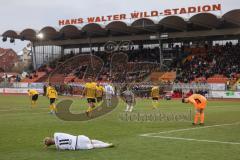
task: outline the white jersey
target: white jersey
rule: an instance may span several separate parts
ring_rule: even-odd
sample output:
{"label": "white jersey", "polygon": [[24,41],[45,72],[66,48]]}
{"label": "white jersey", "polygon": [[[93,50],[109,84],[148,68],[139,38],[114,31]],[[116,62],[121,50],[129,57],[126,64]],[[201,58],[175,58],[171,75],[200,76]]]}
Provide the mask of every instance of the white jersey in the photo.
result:
{"label": "white jersey", "polygon": [[88,149],[92,149],[93,147],[93,146],[90,139],[87,137],[83,135],[75,136],[69,134],[63,133],[55,133],[54,136],[55,145],[57,149],[62,150],[71,150]]}
{"label": "white jersey", "polygon": [[105,89],[106,99],[111,98],[114,94],[114,90],[112,86],[108,84],[108,85],[105,86]]}

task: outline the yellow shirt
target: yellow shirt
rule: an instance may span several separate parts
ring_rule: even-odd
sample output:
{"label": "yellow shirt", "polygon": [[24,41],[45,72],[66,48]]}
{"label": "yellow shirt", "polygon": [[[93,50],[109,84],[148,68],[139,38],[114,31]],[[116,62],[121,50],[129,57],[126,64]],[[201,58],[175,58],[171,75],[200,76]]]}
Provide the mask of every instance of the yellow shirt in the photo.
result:
{"label": "yellow shirt", "polygon": [[151,91],[151,97],[156,98],[158,98],[160,96],[159,91],[159,87],[156,87],[156,86],[152,88]]}
{"label": "yellow shirt", "polygon": [[29,96],[33,96],[34,95],[39,94],[38,91],[37,91],[33,89],[29,89],[28,94]]}
{"label": "yellow shirt", "polygon": [[96,96],[96,83],[92,82],[90,83],[86,83],[85,86],[84,93],[87,98],[95,98]]}
{"label": "yellow shirt", "polygon": [[104,87],[102,86],[96,86],[96,97],[103,97],[104,89]]}
{"label": "yellow shirt", "polygon": [[58,94],[56,90],[55,89],[55,88],[49,86],[48,88],[47,86],[47,94],[48,98],[57,98]]}

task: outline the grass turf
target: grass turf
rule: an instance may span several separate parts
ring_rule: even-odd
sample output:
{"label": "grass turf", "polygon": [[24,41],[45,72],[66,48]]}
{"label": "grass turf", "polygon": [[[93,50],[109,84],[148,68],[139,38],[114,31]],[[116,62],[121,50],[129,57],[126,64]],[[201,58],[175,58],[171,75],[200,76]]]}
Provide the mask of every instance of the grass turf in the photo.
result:
{"label": "grass turf", "polygon": [[[191,128],[191,121],[157,121],[141,122],[120,120],[119,116],[125,108],[124,104],[120,103],[114,111],[109,114],[90,121],[80,122],[68,122],[60,120],[56,116],[48,114],[48,100],[44,97],[40,97],[38,103],[38,107],[33,109],[29,108],[29,98],[26,96],[0,96],[0,152],[0,159],[9,160],[16,159],[20,160],[31,159],[41,159],[45,160],[62,159],[75,160],[73,159],[96,160],[108,159],[115,160],[124,160],[129,159],[133,160],[146,159],[156,160],[161,159],[179,160],[186,159],[197,159],[201,160],[216,159],[220,160],[225,159],[239,159],[240,145],[223,144],[203,142],[178,140],[147,137],[141,137],[140,134],[158,132],[186,128]],[[44,150],[42,141],[45,136],[51,136],[55,132],[64,132],[76,135],[83,134],[92,138],[116,144],[114,148],[77,151],[57,151],[54,146]],[[240,125],[232,125],[213,128],[208,128],[165,134],[164,135],[169,136],[198,139],[203,139],[221,141],[240,142]],[[206,119],[205,124],[210,125],[240,122],[240,102],[236,102],[210,101],[205,112]],[[151,101],[147,100],[139,100],[135,108],[134,112],[149,113],[157,112],[170,113],[189,114],[189,109],[193,107],[188,104],[183,104],[179,101],[174,100],[170,101],[161,100],[159,110],[152,111],[151,107]],[[74,98],[74,103],[71,109],[76,113],[86,109],[86,100]]]}

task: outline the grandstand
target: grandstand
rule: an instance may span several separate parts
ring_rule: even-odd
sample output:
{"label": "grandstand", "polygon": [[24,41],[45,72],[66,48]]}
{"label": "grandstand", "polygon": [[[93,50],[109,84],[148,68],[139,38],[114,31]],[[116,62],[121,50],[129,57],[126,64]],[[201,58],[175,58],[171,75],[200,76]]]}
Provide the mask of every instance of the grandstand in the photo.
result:
{"label": "grandstand", "polygon": [[[147,18],[141,18],[136,20],[129,25],[124,22],[118,21],[114,21],[104,26],[96,23],[91,23],[87,24],[81,28],[71,25],[67,25],[58,30],[51,26],[47,26],[38,31],[31,29],[25,29],[21,32],[9,30],[1,34],[5,38],[11,38],[25,40],[30,40],[32,43],[32,56],[34,69],[33,73],[27,76],[22,82],[32,83],[33,82],[43,82],[50,81],[54,83],[83,83],[88,76],[93,76],[98,80],[104,82],[125,83],[153,82],[153,81],[165,84],[170,83],[198,83],[221,84],[230,89],[237,90],[240,76],[239,63],[240,57],[239,52],[240,48],[239,43],[240,34],[239,30],[240,24],[237,17],[240,13],[239,8],[225,13],[222,17],[218,17],[210,13],[199,13],[186,20],[177,16],[169,16],[164,18],[157,22]],[[38,37],[40,33],[44,37]],[[219,43],[224,42],[224,44]]]}

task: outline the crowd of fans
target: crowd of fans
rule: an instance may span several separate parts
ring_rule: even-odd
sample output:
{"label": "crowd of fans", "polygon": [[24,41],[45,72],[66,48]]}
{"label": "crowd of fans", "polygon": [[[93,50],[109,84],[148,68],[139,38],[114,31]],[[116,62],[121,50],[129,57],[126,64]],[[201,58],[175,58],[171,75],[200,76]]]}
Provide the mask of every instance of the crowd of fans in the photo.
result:
{"label": "crowd of fans", "polygon": [[230,79],[233,78],[237,78],[237,77],[240,72],[240,63],[239,65],[240,57],[240,44],[234,45],[233,46],[231,42],[223,46],[215,45],[217,46],[205,46],[205,53],[189,55],[184,63],[179,63],[179,65],[176,69],[177,73],[176,82],[190,82],[195,80],[195,78],[201,78],[201,77],[206,80],[207,79],[217,74],[226,77]]}
{"label": "crowd of fans", "polygon": [[0,73],[0,82],[8,83],[17,82],[21,82],[21,76],[20,75],[16,73],[12,74],[4,73]]}
{"label": "crowd of fans", "polygon": [[147,49],[133,50],[128,51],[128,53],[109,53],[92,51],[92,54],[76,54],[78,55],[72,53],[65,55],[59,59],[52,61],[49,66],[54,70],[54,74],[61,74],[65,77],[71,76],[72,78],[69,82],[76,82],[81,79],[85,79],[89,76],[93,77],[101,81],[124,82],[139,82],[145,79],[151,72],[159,70],[160,66],[157,60],[159,60],[157,50],[156,48],[152,49],[148,48]]}
{"label": "crowd of fans", "polygon": [[[117,83],[130,82],[142,82],[149,76],[151,72],[160,71],[159,54],[159,48],[144,48],[140,46],[138,49],[134,49],[134,47],[127,51],[118,53],[112,53],[92,50],[91,54],[74,54],[73,52],[53,61],[47,66],[45,65],[39,68],[38,71],[45,71],[47,74],[55,68],[54,74],[60,74],[64,77],[73,77],[67,82],[77,82],[82,79],[87,79],[88,76],[92,76],[101,81],[109,81]],[[203,78],[201,82],[206,82],[207,79],[217,74],[230,79],[233,78],[238,78],[240,73],[240,45],[238,44],[234,45],[230,42],[223,46],[217,45],[213,46],[205,44],[199,47],[179,47],[178,52],[176,57],[168,67],[168,71],[176,71],[176,76],[175,83],[188,83],[194,81],[199,78]],[[37,76],[34,71],[29,78]]]}

